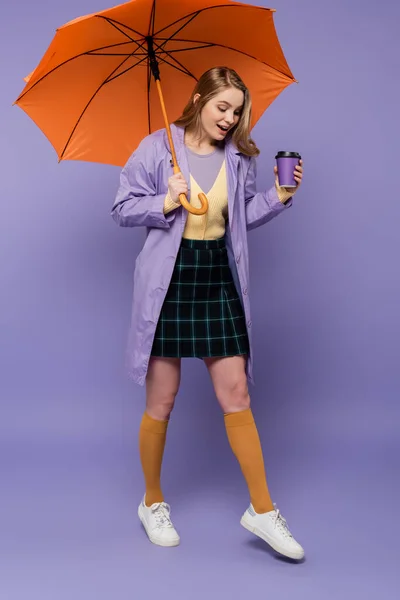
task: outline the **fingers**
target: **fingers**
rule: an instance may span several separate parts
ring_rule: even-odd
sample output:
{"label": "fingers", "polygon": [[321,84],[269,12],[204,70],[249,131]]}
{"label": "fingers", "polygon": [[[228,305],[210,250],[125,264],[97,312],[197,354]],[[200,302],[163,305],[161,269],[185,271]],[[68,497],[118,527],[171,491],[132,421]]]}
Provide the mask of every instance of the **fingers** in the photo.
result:
{"label": "fingers", "polygon": [[172,196],[175,197],[179,197],[180,194],[187,194],[188,192],[188,187],[185,183],[181,183],[181,184],[170,185],[169,188]]}
{"label": "fingers", "polygon": [[296,171],[302,172],[303,170],[303,162],[304,161],[300,160],[298,165],[295,166],[295,170],[298,170]]}
{"label": "fingers", "polygon": [[173,180],[179,181],[180,180],[184,181],[185,180],[183,175],[180,171],[179,173],[174,174],[168,179]]}
{"label": "fingers", "polygon": [[296,184],[300,184],[302,181],[302,174],[295,171],[294,174],[294,180],[298,183]]}
{"label": "fingers", "polygon": [[304,161],[300,160],[298,165],[295,166],[294,177],[294,178],[298,185],[302,182],[303,170],[303,166],[302,168],[303,162]]}
{"label": "fingers", "polygon": [[303,173],[302,169],[296,169],[294,172],[294,179],[298,182],[300,183],[302,180]]}
{"label": "fingers", "polygon": [[168,181],[168,186],[170,195],[175,202],[179,202],[179,194],[183,194],[187,195],[188,191],[188,186],[184,177],[182,173],[178,173],[171,176]]}
{"label": "fingers", "polygon": [[182,173],[178,173],[173,175],[169,178],[169,184],[177,182],[184,182],[186,183],[185,179]]}

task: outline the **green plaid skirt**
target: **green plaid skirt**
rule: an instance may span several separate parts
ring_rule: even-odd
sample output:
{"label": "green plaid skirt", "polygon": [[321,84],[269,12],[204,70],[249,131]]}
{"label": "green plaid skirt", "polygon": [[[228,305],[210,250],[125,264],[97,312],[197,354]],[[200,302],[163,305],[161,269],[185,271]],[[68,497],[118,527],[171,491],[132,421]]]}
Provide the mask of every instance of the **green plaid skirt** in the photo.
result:
{"label": "green plaid skirt", "polygon": [[192,240],[182,239],[169,288],[163,304],[156,330],[151,354],[155,356],[170,357],[196,357],[231,356],[248,354],[249,348],[246,325],[242,307],[232,276],[228,262],[228,257],[224,237],[216,240]]}

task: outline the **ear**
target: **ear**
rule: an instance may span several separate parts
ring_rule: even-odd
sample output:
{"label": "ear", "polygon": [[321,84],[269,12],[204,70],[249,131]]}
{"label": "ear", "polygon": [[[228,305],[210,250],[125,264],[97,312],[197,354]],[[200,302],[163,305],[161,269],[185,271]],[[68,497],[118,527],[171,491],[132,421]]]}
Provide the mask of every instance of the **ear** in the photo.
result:
{"label": "ear", "polygon": [[197,93],[197,95],[196,93],[193,99],[193,103],[196,104],[196,103],[201,96],[201,95]]}

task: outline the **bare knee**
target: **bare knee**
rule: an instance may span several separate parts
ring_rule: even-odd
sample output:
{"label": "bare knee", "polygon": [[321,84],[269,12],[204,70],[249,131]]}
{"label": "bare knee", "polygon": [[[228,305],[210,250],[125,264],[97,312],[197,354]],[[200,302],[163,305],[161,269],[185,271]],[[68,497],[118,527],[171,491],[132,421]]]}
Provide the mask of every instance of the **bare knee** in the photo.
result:
{"label": "bare knee", "polygon": [[174,407],[176,393],[164,393],[166,392],[156,395],[158,396],[148,395],[146,399],[146,411],[148,415],[154,419],[159,420],[167,420],[169,417]]}
{"label": "bare knee", "polygon": [[178,392],[180,383],[180,360],[171,358],[158,358],[152,357],[150,361],[146,382],[146,412],[153,418],[157,420],[167,420],[172,411],[174,406],[175,398]]}
{"label": "bare knee", "polygon": [[146,388],[146,412],[153,418],[159,420],[165,420],[169,418],[174,406],[176,396],[178,392],[179,386],[179,382],[167,378],[164,382],[154,381],[148,381]]}
{"label": "bare knee", "polygon": [[244,373],[230,383],[216,389],[217,398],[224,413],[231,413],[246,410],[250,407],[250,399],[246,377]]}

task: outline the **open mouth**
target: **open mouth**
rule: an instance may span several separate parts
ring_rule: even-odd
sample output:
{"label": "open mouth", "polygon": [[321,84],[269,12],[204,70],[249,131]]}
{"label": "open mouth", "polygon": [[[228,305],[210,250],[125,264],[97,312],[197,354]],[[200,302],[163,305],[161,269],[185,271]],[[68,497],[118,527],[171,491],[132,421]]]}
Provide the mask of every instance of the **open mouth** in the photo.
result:
{"label": "open mouth", "polygon": [[218,127],[221,131],[226,132],[229,130],[229,127],[224,127],[218,124],[217,125]]}

